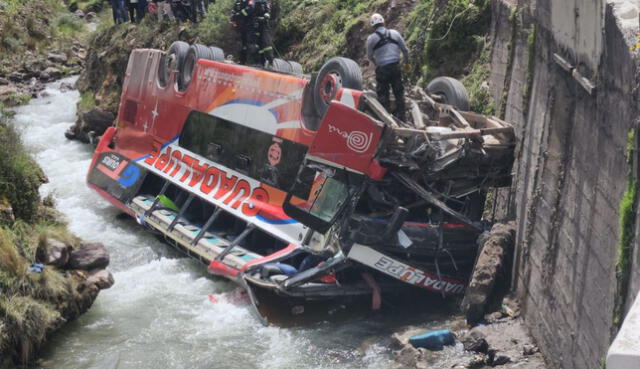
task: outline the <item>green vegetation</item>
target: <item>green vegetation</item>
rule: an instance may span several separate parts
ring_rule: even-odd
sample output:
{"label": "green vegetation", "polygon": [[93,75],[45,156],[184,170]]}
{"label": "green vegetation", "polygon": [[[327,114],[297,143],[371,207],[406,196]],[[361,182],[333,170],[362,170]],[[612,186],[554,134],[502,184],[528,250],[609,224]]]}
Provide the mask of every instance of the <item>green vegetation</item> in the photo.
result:
{"label": "green vegetation", "polygon": [[[469,74],[461,80],[467,89],[471,103],[470,107],[471,111],[487,115],[493,115],[495,112],[495,104],[488,88],[487,81],[489,80],[490,72],[489,68],[490,62],[488,54],[488,46],[485,46],[476,60],[471,66],[471,70]],[[476,36],[482,38],[483,42],[485,37]]]}
{"label": "green vegetation", "polygon": [[5,101],[3,104],[3,108],[6,104],[7,107],[17,106],[26,104],[30,101],[31,97],[31,96],[26,94],[10,93],[5,97]]}
{"label": "green vegetation", "polygon": [[409,14],[407,28],[405,36],[413,55],[421,67],[418,71],[418,75],[424,82],[440,75],[458,77],[470,71],[474,59],[483,52],[485,46],[484,37],[487,33],[490,25],[491,13],[489,0],[452,0],[436,7],[437,3],[431,0],[420,0],[413,11]]}
{"label": "green vegetation", "polygon": [[617,284],[614,308],[613,323],[618,329],[622,323],[629,283],[631,263],[631,258],[636,216],[638,183],[631,168],[639,163],[634,162],[634,154],[637,150],[636,143],[636,130],[632,129],[628,134],[626,151],[625,155],[629,166],[627,188],[624,193],[620,202],[619,209],[619,234],[616,263],[616,274]]}
{"label": "green vegetation", "polygon": [[533,86],[533,82],[536,60],[536,42],[537,34],[535,25],[533,25],[529,31],[527,42],[528,61],[527,68],[527,74],[526,83],[524,88],[525,90],[523,94],[524,108],[524,114],[527,115],[529,107],[529,99],[530,99]]}
{"label": "green vegetation", "polygon": [[2,102],[0,102],[0,119],[4,116],[10,118],[14,116],[15,114],[15,112],[7,109],[9,107]]}
{"label": "green vegetation", "polygon": [[471,110],[485,114],[495,114],[495,104],[486,84],[490,75],[489,67],[490,63],[486,38],[490,25],[491,10],[489,0],[456,0],[440,3],[429,0],[420,0],[407,18],[405,36],[416,66],[413,77],[419,84],[424,85],[433,78],[442,75],[451,76],[462,80],[470,95]]}
{"label": "green vegetation", "polygon": [[78,108],[82,111],[87,111],[95,107],[96,105],[95,97],[94,97],[93,93],[89,92],[85,92],[81,94],[81,96],[80,100],[78,104]]}
{"label": "green vegetation", "polygon": [[68,12],[60,0],[33,0],[27,1],[9,0],[7,6],[0,8],[0,53],[3,57],[3,63],[0,63],[0,73],[6,75],[10,74],[16,66],[30,64],[39,54],[42,58],[49,52],[59,52],[70,49],[72,44],[83,40],[86,34],[83,21]]}
{"label": "green vegetation", "polygon": [[55,27],[55,31],[60,35],[72,36],[84,30],[84,24],[79,18],[72,14],[60,14],[56,19],[54,23]]}
{"label": "green vegetation", "polygon": [[28,273],[28,266],[34,262],[37,247],[52,238],[74,247],[81,241],[69,232],[53,211],[42,204],[38,194],[38,187],[43,181],[44,176],[40,168],[27,154],[20,142],[19,135],[8,125],[0,123],[0,154],[3,158],[0,162],[0,209],[12,209],[15,219],[5,216],[0,219],[0,358],[12,358],[16,362],[27,363],[32,359],[38,345],[42,343],[49,331],[63,323],[62,312],[77,311],[73,304],[81,299],[77,288],[81,280],[77,275],[65,274],[50,266],[45,266],[43,273]]}
{"label": "green vegetation", "polygon": [[0,199],[7,199],[14,211],[16,217],[30,223],[35,220],[39,201],[38,187],[44,182],[45,178],[42,171],[24,149],[21,144],[20,137],[11,127],[4,125],[0,125],[0,156],[3,158],[0,162]]}

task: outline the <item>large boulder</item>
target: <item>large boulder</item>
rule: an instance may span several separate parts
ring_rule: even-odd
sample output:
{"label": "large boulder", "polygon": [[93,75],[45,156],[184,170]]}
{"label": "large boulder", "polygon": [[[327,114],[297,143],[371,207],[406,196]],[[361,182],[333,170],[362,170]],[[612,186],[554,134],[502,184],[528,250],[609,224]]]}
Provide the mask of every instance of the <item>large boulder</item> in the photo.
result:
{"label": "large boulder", "polygon": [[102,269],[108,266],[110,260],[108,252],[102,243],[90,243],[86,244],[83,244],[73,249],[70,255],[69,261],[67,265],[67,269],[80,269],[85,270]]}
{"label": "large boulder", "polygon": [[90,271],[88,277],[86,281],[87,284],[96,286],[100,289],[107,289],[114,285],[114,279],[111,273],[105,269],[95,269]]}
{"label": "large boulder", "polygon": [[47,238],[39,243],[36,252],[36,261],[43,264],[56,266],[57,267],[64,267],[69,260],[70,254],[70,248],[65,244],[53,238]]}
{"label": "large boulder", "polygon": [[40,73],[40,79],[46,82],[56,80],[62,77],[63,76],[63,72],[59,69],[54,67],[49,67]]}
{"label": "large boulder", "polygon": [[84,114],[82,118],[84,122],[83,131],[87,133],[93,131],[97,136],[101,136],[107,128],[111,126],[116,118],[114,114],[108,111],[103,110],[99,108],[94,108]]}

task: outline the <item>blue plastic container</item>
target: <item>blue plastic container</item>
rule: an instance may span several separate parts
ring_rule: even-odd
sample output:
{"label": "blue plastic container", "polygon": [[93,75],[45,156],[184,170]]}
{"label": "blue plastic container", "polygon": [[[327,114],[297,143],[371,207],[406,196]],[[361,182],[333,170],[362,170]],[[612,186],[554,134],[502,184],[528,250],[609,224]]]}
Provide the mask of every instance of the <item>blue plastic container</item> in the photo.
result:
{"label": "blue plastic container", "polygon": [[412,345],[417,348],[425,348],[434,351],[438,351],[443,349],[444,345],[453,345],[455,342],[454,336],[450,330],[439,330],[435,331],[431,331],[416,335],[410,337],[409,342]]}

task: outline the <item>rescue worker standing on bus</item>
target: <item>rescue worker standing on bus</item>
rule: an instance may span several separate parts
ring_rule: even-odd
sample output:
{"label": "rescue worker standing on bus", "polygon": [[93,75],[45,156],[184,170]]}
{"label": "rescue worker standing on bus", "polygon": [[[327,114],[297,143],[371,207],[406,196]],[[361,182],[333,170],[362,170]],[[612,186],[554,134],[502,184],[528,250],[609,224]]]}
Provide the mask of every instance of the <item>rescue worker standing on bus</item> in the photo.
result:
{"label": "rescue worker standing on bus", "polygon": [[268,62],[270,66],[273,62],[274,57],[273,48],[270,32],[270,8],[267,0],[254,0],[255,2],[253,11],[254,23],[254,30],[256,38],[258,54],[258,62],[263,65]]}
{"label": "rescue worker standing on bus", "polygon": [[405,121],[404,87],[402,80],[402,71],[400,67],[400,55],[402,52],[405,70],[409,68],[408,57],[408,51],[405,42],[400,33],[392,29],[391,30],[384,27],[384,18],[379,14],[376,13],[371,16],[370,24],[374,31],[366,40],[367,57],[376,65],[376,82],[377,86],[376,90],[378,99],[386,109],[390,110],[389,91],[390,87],[394,93],[396,104],[396,109],[394,115],[399,119]]}
{"label": "rescue worker standing on bus", "polygon": [[240,35],[242,45],[239,58],[239,64],[246,64],[252,39],[253,29],[253,19],[252,21],[253,9],[249,0],[236,0],[233,5],[231,19],[230,21],[233,27],[237,29]]}

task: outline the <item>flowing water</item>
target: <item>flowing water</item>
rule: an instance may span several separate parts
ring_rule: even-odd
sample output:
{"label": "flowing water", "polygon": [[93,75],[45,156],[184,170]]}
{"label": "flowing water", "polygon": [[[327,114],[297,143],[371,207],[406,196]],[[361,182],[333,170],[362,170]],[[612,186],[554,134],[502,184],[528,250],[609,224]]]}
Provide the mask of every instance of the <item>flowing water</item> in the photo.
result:
{"label": "flowing water", "polygon": [[[350,319],[345,322],[320,322],[301,328],[283,328],[262,325],[254,316],[242,295],[233,283],[210,277],[203,265],[182,256],[131,220],[119,215],[119,211],[86,186],[85,179],[93,147],[65,139],[64,132],[76,119],[76,102],[80,99],[77,91],[61,91],[60,82],[73,83],[75,79],[71,78],[48,85],[46,97],[35,99],[26,106],[16,109],[15,121],[25,143],[49,178],[49,183],[41,187],[41,195],[53,195],[57,207],[65,216],[72,232],[89,242],[103,242],[112,255],[110,267],[116,282],[112,288],[101,292],[91,309],[77,320],[68,324],[53,336],[44,350],[41,365],[47,368],[79,369],[170,368],[392,368],[389,335],[406,324],[423,324],[434,316],[388,317],[380,319],[369,316]],[[445,356],[450,358],[460,355],[460,347],[450,349]],[[448,367],[441,356],[434,368]],[[439,327],[447,324],[441,321],[424,325]]]}

